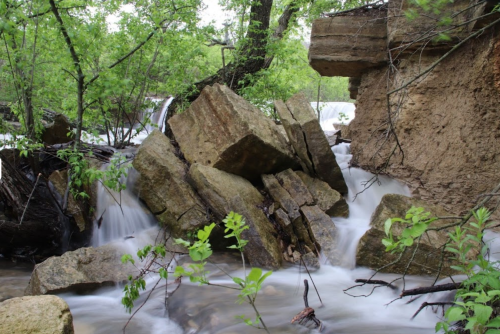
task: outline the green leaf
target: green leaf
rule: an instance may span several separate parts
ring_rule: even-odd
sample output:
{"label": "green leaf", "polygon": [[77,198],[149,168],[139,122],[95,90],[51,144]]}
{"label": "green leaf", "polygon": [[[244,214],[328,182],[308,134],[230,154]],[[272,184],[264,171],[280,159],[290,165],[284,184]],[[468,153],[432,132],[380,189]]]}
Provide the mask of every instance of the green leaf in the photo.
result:
{"label": "green leaf", "polygon": [[475,316],[480,324],[486,324],[488,321],[491,315],[493,310],[492,307],[485,305],[480,304],[476,304],[473,308]]}
{"label": "green leaf", "polygon": [[389,235],[389,233],[391,229],[392,225],[392,221],[390,217],[389,219],[386,220],[384,224],[384,230],[386,235]]}
{"label": "green leaf", "polygon": [[258,282],[260,277],[261,277],[262,273],[262,269],[258,268],[252,268],[250,272],[247,277],[247,281],[249,281]]}
{"label": "green leaf", "polygon": [[495,317],[495,318],[488,322],[486,326],[487,327],[500,327],[500,317]]}
{"label": "green leaf", "polygon": [[446,317],[449,322],[454,322],[459,321],[465,319],[464,310],[463,308],[459,307],[450,307],[446,312]]}

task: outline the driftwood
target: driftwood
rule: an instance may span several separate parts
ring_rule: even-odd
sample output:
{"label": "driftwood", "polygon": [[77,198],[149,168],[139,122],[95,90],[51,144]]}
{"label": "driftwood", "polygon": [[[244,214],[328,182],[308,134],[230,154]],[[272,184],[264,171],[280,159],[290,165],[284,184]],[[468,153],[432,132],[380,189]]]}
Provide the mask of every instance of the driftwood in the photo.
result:
{"label": "driftwood", "polygon": [[383,286],[386,286],[394,290],[397,290],[398,288],[392,284],[385,281],[379,280],[360,279],[356,279],[355,282],[356,283],[371,284]]}
{"label": "driftwood", "polygon": [[65,247],[64,233],[69,223],[69,218],[64,215],[47,184],[40,174],[31,179],[12,165],[4,154],[0,151],[0,157],[2,165],[2,176],[0,182],[0,197],[3,207],[0,213],[0,254],[24,256],[54,254],[61,253]]}
{"label": "driftwood", "polygon": [[307,279],[304,279],[304,293],[303,297],[305,306],[305,308],[295,316],[293,318],[290,323],[298,323],[301,325],[305,325],[309,322],[313,322],[320,333],[323,328],[322,324],[320,320],[316,318],[314,308],[309,307],[308,300],[308,292],[309,288]]}
{"label": "driftwood", "polygon": [[459,289],[461,285],[461,281],[457,283],[450,283],[438,285],[436,285],[428,287],[424,287],[413,289],[407,290],[403,290],[400,296],[401,297],[418,295],[437,292],[445,291],[449,291]]}

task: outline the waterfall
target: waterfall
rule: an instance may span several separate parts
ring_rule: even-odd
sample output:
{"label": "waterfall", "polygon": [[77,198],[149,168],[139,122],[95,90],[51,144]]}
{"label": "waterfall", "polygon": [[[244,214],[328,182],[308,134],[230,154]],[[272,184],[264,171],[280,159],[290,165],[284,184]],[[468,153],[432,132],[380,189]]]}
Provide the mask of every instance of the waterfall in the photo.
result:
{"label": "waterfall", "polygon": [[[170,97],[166,99],[150,98],[146,98],[152,101],[157,107],[160,102],[162,102],[161,108],[153,107],[146,110],[143,117],[149,118],[150,122],[149,121],[146,128],[148,133],[152,131],[156,126],[161,132],[164,126],[166,113],[168,109],[169,105],[170,105],[174,98]],[[153,110],[158,109],[157,112]]]}
{"label": "waterfall", "polygon": [[[355,106],[353,103],[343,102],[322,102],[319,104],[320,124],[324,131],[335,131],[337,126],[342,124],[347,125],[354,119],[355,115]],[[316,109],[316,102],[310,103],[315,111]]]}
{"label": "waterfall", "polygon": [[[138,172],[131,168],[128,171],[127,179],[123,178],[121,182],[126,182],[127,188],[119,193],[109,189],[100,183],[98,185],[98,191],[97,210],[96,214],[97,220],[95,224],[93,233],[92,244],[95,247],[106,244],[112,241],[144,238],[150,242],[142,231],[157,225],[154,216],[144,207],[140,204],[137,194],[133,193],[138,176]],[[128,243],[135,246],[130,252],[136,252],[139,245],[137,240],[133,240]],[[147,244],[144,242],[139,242],[139,244]]]}

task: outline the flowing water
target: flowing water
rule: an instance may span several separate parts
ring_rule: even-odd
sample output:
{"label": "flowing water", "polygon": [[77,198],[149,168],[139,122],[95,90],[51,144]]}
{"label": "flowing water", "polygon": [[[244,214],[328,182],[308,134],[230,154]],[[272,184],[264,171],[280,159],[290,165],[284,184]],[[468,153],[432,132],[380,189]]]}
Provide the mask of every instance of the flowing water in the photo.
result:
{"label": "flowing water", "polygon": [[[365,268],[355,268],[355,250],[358,240],[368,228],[371,214],[385,193],[397,193],[409,195],[408,189],[397,182],[384,177],[364,191],[363,182],[369,180],[372,175],[359,169],[347,167],[351,157],[347,143],[333,148],[349,188],[348,202],[350,210],[349,218],[332,218],[339,230],[339,250],[343,255],[343,265],[336,267],[325,265],[311,274],[322,301],[318,297],[307,274],[300,268],[292,266],[275,272],[267,279],[257,300],[257,306],[272,333],[303,333],[318,332],[302,326],[290,324],[291,319],[304,308],[303,295],[303,280],[307,278],[310,282],[309,303],[324,326],[322,333],[388,333],[401,334],[433,333],[437,317],[430,309],[423,311],[413,322],[410,318],[424,300],[409,304],[404,300],[397,300],[398,292],[385,287],[372,291],[372,286],[359,287],[348,291],[351,296],[343,291],[354,285],[357,278],[368,278],[373,272]],[[159,285],[155,291],[150,290],[159,279],[154,275],[146,277],[148,290],[142,293],[141,299],[136,302],[136,307],[149,298],[127,327],[127,333],[141,334],[182,333],[263,333],[256,329],[243,324],[234,317],[243,314],[251,317],[253,313],[249,305],[237,305],[235,290],[211,286],[197,286],[184,279],[178,290],[168,299],[168,309],[165,308],[165,285]],[[126,191],[120,196],[100,189],[98,214],[103,216],[101,225],[94,236],[94,246],[118,240],[123,253],[132,253],[146,244],[153,242],[157,231],[153,217],[145,211],[132,191]],[[120,286],[104,288],[87,295],[60,294],[68,303],[74,318],[76,334],[120,334],[129,317],[121,303],[123,292]],[[210,282],[222,285],[231,285],[231,280],[224,272],[240,278],[243,274],[239,258],[229,254],[216,255],[218,266],[210,265]],[[430,280],[423,277],[407,277],[406,288],[428,284]],[[397,275],[379,274],[374,278],[391,282]],[[128,189],[134,189],[134,173],[130,172]],[[0,283],[5,282],[0,275]],[[370,293],[371,297],[361,297]]]}

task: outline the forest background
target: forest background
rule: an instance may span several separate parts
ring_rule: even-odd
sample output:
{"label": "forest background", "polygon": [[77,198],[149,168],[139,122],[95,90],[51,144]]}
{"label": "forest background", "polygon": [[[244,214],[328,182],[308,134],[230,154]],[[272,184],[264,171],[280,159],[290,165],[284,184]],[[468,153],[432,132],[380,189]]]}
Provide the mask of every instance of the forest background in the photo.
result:
{"label": "forest background", "polygon": [[[79,143],[82,128],[87,130],[124,127],[142,120],[142,112],[147,106],[146,96],[182,96],[197,90],[196,84],[213,75],[236,67],[252,58],[259,63],[257,70],[244,70],[243,76],[233,76],[234,90],[274,118],[272,100],[287,98],[299,91],[305,92],[310,101],[349,101],[347,78],[323,78],[308,66],[307,52],[308,26],[323,12],[359,6],[363,1],[344,2],[327,0],[308,1],[302,0],[253,1],[249,0],[222,0],[217,3],[225,12],[218,17],[207,17],[206,3],[215,4],[216,0],[151,0],[124,1],[64,0],[0,0],[0,101],[10,106],[22,124],[22,132],[33,142],[38,142],[43,129],[42,116],[46,108],[66,115],[77,124],[74,131],[75,139]],[[109,138],[108,144],[121,148],[136,132],[121,131],[116,138]],[[1,133],[14,131],[3,121],[0,126]],[[176,111],[186,107],[181,105]]]}

